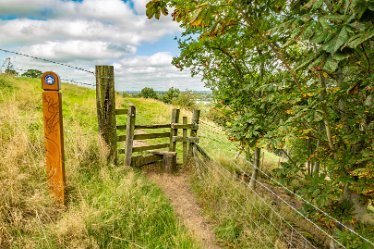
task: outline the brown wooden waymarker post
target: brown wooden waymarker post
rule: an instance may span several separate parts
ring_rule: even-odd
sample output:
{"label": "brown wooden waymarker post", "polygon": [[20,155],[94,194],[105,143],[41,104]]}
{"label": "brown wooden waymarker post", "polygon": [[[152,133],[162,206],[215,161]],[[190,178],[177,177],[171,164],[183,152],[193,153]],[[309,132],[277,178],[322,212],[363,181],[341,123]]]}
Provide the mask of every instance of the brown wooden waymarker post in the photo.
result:
{"label": "brown wooden waymarker post", "polygon": [[60,92],[60,78],[55,72],[45,72],[41,77],[42,87],[44,91],[42,95],[44,120],[44,127],[46,154],[46,163],[48,183],[50,191],[54,196],[60,205],[64,205],[65,201],[65,183],[64,160],[64,150],[63,129],[62,106],[62,96]]}
{"label": "brown wooden waymarker post", "polygon": [[104,140],[109,147],[110,151],[108,160],[112,162],[116,162],[117,156],[117,140],[116,129],[115,106],[115,98],[114,75],[114,66],[100,65],[96,67],[96,90],[97,112],[98,119],[99,131]]}

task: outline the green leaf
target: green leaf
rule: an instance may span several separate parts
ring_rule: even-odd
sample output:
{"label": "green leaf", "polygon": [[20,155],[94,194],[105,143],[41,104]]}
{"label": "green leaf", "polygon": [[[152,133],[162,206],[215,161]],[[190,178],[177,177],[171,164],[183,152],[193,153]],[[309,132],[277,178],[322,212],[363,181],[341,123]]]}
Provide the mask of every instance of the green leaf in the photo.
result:
{"label": "green leaf", "polygon": [[346,25],[345,27],[344,25],[343,27],[337,35],[332,39],[325,44],[324,44],[322,48],[327,52],[330,53],[334,53],[343,45],[347,42],[349,38]]}
{"label": "green leaf", "polygon": [[324,70],[331,73],[335,72],[338,67],[338,62],[331,57],[333,56],[329,56],[323,67]]}
{"label": "green leaf", "polygon": [[370,39],[374,36],[374,27],[371,27],[369,30],[364,33],[361,33],[357,35],[350,38],[346,45],[346,46],[351,48],[355,48],[364,42]]}

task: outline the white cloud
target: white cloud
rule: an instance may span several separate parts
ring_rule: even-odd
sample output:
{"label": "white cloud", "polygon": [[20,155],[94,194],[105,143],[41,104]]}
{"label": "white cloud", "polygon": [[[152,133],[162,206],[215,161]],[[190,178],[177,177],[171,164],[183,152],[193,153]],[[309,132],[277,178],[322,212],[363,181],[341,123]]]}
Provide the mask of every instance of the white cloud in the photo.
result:
{"label": "white cloud", "polygon": [[137,56],[121,60],[114,64],[116,77],[118,78],[118,82],[124,82],[118,84],[118,90],[141,90],[144,86],[152,87],[158,90],[166,90],[173,86],[183,90],[187,89],[204,90],[203,84],[200,77],[191,78],[189,71],[180,71],[171,64],[172,58],[171,54],[164,52],[160,52],[149,56]]}
{"label": "white cloud", "polygon": [[[199,79],[191,79],[188,72],[179,72],[171,63],[172,55],[166,52],[161,52],[148,56],[136,56],[137,48],[145,43],[153,43],[166,35],[174,35],[180,31],[178,24],[172,21],[170,17],[162,17],[158,20],[149,20],[145,15],[145,6],[148,0],[133,0],[133,8],[121,0],[85,0],[81,3],[77,2],[58,0],[0,0],[0,47],[22,52],[28,54],[74,65],[92,70],[95,64],[114,64],[118,82],[123,82],[127,84],[118,84],[119,90],[126,89],[139,90],[147,84],[151,87],[165,90],[174,85],[182,89],[191,88],[202,88],[202,84]],[[62,78],[75,78],[94,83],[94,77],[78,71],[71,72],[71,69],[58,67],[41,62],[37,62],[18,58],[14,58],[18,65],[30,68],[37,67],[44,70],[54,70],[59,72]],[[1,16],[17,15],[17,18],[5,19]],[[0,54],[0,60],[8,55]]]}

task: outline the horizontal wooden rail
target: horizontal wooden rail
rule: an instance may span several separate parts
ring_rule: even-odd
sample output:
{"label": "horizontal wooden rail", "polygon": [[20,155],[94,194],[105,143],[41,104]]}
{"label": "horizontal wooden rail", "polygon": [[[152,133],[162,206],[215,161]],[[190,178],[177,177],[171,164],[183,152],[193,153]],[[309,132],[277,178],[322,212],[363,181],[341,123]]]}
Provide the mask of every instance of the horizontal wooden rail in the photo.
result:
{"label": "horizontal wooden rail", "polygon": [[191,143],[195,143],[199,142],[199,138],[197,137],[186,137],[185,139],[181,136],[173,136],[172,139],[173,142],[183,142],[183,141]]}
{"label": "horizontal wooden rail", "polygon": [[157,133],[141,134],[135,134],[134,136],[134,140],[142,140],[158,138],[165,138],[165,137],[169,138],[170,136],[170,132],[164,132],[162,133]]}
{"label": "horizontal wooden rail", "polygon": [[155,124],[151,125],[135,125],[135,129],[153,129],[166,128],[170,128],[171,126],[171,124]]}
{"label": "horizontal wooden rail", "polygon": [[199,153],[205,158],[203,159],[210,161],[211,159],[204,149],[197,144],[194,144],[194,146]]}
{"label": "horizontal wooden rail", "polygon": [[165,148],[169,147],[170,144],[168,143],[164,143],[162,144],[149,145],[145,146],[133,147],[133,152],[140,152],[149,150]]}
{"label": "horizontal wooden rail", "polygon": [[128,126],[124,125],[120,125],[116,126],[116,129],[119,130],[126,130],[126,127]]}
{"label": "horizontal wooden rail", "polygon": [[131,158],[131,166],[136,167],[140,167],[145,165],[150,164],[163,159],[163,156],[161,155],[151,154],[153,155],[139,156],[135,156]]}
{"label": "horizontal wooden rail", "polygon": [[115,109],[115,115],[122,115],[127,114],[127,110],[125,109]]}
{"label": "horizontal wooden rail", "polygon": [[119,135],[121,136],[117,136],[117,142],[126,141],[126,135]]}
{"label": "horizontal wooden rail", "polygon": [[174,129],[198,129],[198,125],[192,124],[179,124],[173,123],[172,125],[171,123],[171,128]]}

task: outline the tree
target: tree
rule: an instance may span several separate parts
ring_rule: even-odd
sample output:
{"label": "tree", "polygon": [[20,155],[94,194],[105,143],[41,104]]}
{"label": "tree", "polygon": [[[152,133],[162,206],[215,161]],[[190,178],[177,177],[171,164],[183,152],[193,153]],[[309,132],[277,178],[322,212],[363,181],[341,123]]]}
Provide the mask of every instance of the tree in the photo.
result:
{"label": "tree", "polygon": [[41,74],[42,76],[42,71],[35,69],[28,69],[28,70],[21,75],[21,76],[25,77],[34,78],[40,78]]}
{"label": "tree", "polygon": [[180,94],[180,90],[176,88],[172,87],[170,88],[169,88],[167,92],[163,94],[162,99],[163,102],[170,104],[174,99],[178,98],[179,94]]}
{"label": "tree", "polygon": [[195,101],[196,97],[194,93],[190,91],[186,91],[179,94],[178,97],[174,98],[172,102],[173,105],[176,105],[186,109],[191,110],[196,109],[196,103]]}
{"label": "tree", "polygon": [[140,97],[146,98],[150,98],[157,99],[157,94],[154,90],[153,88],[146,87],[142,89],[140,93]]}
{"label": "tree", "polygon": [[[351,1],[311,0],[307,1],[285,0],[266,1],[258,0],[219,1],[209,0],[184,1],[180,0],[152,0],[147,5],[147,17],[159,18],[161,14],[167,14],[168,8],[173,9],[172,17],[184,30],[179,40],[181,54],[172,62],[179,69],[189,68],[193,75],[202,75],[204,81],[212,90],[216,101],[230,114],[231,122],[223,122],[229,132],[241,142],[244,147],[255,151],[262,147],[286,151],[289,158],[275,173],[283,180],[293,179],[292,184],[305,197],[338,217],[352,222],[356,219],[345,201],[355,202],[352,196],[360,196],[364,204],[374,199],[373,180],[374,152],[371,139],[374,135],[373,82],[374,78],[372,62],[374,38],[373,20],[369,17],[374,14],[373,1],[355,0]],[[306,171],[304,162],[315,166],[313,170]],[[325,172],[319,172],[319,164],[324,164]]]}
{"label": "tree", "polygon": [[5,70],[5,73],[10,75],[14,75],[14,76],[18,75],[18,72],[15,70],[11,68],[9,68]]}

